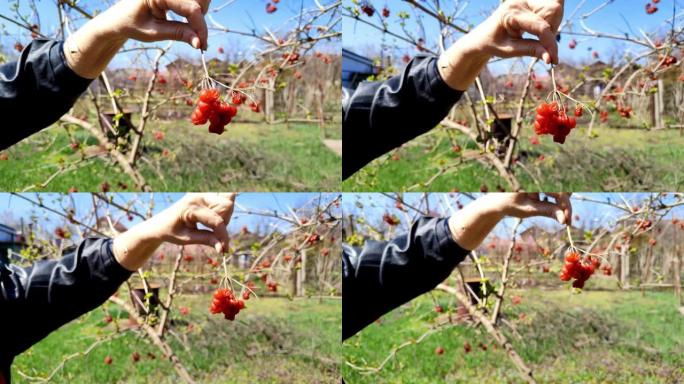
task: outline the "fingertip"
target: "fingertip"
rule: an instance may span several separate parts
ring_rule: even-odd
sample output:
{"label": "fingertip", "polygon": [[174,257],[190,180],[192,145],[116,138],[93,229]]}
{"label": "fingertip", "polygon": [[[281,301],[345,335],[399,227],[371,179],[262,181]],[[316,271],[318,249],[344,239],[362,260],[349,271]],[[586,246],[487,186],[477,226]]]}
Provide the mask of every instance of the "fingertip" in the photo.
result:
{"label": "fingertip", "polygon": [[556,213],[556,220],[561,224],[565,224],[567,220],[566,221],[565,213],[561,210],[557,210]]}
{"label": "fingertip", "polygon": [[191,46],[196,49],[200,49],[201,45],[201,44],[200,40],[198,36],[193,36],[191,40]]}

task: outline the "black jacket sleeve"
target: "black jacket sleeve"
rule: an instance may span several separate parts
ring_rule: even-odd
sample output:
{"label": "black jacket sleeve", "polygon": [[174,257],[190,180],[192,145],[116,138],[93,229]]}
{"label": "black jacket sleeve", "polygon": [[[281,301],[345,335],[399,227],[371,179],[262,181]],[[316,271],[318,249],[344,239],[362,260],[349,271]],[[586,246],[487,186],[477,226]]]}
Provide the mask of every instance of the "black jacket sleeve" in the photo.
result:
{"label": "black jacket sleeve", "polygon": [[28,267],[21,267],[14,265],[0,265],[0,372],[9,382],[9,368],[15,356],[21,353],[63,325],[101,305],[130,277],[131,273],[122,267],[114,258],[111,239],[92,239],[85,240],[59,260],[49,260],[39,261]]}
{"label": "black jacket sleeve", "polygon": [[343,179],[347,178],[374,159],[435,127],[448,113],[455,103],[460,99],[462,92],[450,88],[443,80],[438,71],[436,57],[418,56],[411,61],[401,74],[382,82],[363,82],[349,97],[343,97]]}
{"label": "black jacket sleeve", "polygon": [[448,227],[448,219],[441,218],[422,218],[412,225],[410,232],[388,241],[376,241],[368,240],[361,249],[343,244],[343,340],[352,336],[384,314],[422,294],[433,289],[450,275],[453,270],[470,252],[460,247],[453,239]]}
{"label": "black jacket sleeve", "polygon": [[85,91],[92,80],[85,79],[79,76],[68,67],[63,50],[63,42],[39,39],[35,40],[24,49],[18,61],[0,65],[0,113],[2,117],[0,139],[0,149],[4,149],[54,123],[71,108],[81,94]]}

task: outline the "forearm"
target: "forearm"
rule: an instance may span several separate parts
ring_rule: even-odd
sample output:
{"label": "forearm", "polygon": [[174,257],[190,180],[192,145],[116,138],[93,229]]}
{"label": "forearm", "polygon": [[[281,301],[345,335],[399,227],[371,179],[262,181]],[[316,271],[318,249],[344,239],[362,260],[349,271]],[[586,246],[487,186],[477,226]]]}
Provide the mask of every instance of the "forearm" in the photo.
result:
{"label": "forearm", "polygon": [[152,220],[143,222],[120,234],[114,238],[112,249],[116,260],[125,268],[130,271],[135,271],[144,265],[162,243],[162,237],[156,231]]}
{"label": "forearm", "polygon": [[91,20],[67,39],[64,45],[65,56],[68,64],[73,71],[82,77],[89,79],[95,79],[102,73],[116,54],[123,46],[127,39],[118,31],[112,30],[111,28],[103,26],[98,17]]}
{"label": "forearm", "polygon": [[475,80],[481,71],[484,69],[491,57],[484,50],[481,44],[474,37],[477,33],[477,29],[465,35],[454,44],[441,55],[438,62],[438,68],[440,73],[446,84],[454,90],[465,91]]}
{"label": "forearm", "polygon": [[503,210],[491,201],[490,195],[484,195],[486,196],[464,207],[459,213],[452,215],[449,219],[449,227],[453,238],[463,249],[472,250],[477,248],[494,228],[505,216]]}

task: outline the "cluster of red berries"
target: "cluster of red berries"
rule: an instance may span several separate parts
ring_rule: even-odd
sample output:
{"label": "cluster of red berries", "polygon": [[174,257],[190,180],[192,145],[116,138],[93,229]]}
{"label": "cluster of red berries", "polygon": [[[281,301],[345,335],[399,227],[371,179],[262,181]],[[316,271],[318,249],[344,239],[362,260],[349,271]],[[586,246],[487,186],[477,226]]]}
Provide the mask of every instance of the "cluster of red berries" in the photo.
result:
{"label": "cluster of red berries", "polygon": [[389,213],[385,213],[383,216],[383,221],[389,225],[390,226],[395,226],[401,223],[398,217],[394,215],[390,215]]}
{"label": "cluster of red berries", "polygon": [[216,88],[202,90],[199,96],[199,100],[196,107],[191,116],[191,120],[194,125],[202,125],[210,121],[209,132],[211,133],[222,134],[225,130],[225,126],[229,124],[233,118],[237,113],[237,109],[233,106],[226,103],[220,99],[220,93]]}
{"label": "cluster of red berries", "polygon": [[620,115],[621,116],[625,118],[631,118],[631,115],[633,111],[633,108],[630,106],[617,105],[617,110]]}
{"label": "cluster of red berries", "polygon": [[236,298],[231,290],[226,288],[220,288],[215,291],[211,305],[210,310],[212,314],[216,314],[223,313],[226,320],[234,320],[236,315],[245,307],[244,301]]}
{"label": "cluster of red berries", "polygon": [[655,13],[659,10],[658,9],[654,4],[656,4],[660,1],[658,0],[652,0],[653,4],[650,2],[646,3],[645,8],[646,13],[650,15]]}
{"label": "cluster of red berries", "polygon": [[647,231],[652,225],[653,224],[651,220],[643,219],[637,219],[636,222],[637,225],[639,230],[642,231]]}
{"label": "cluster of red berries", "polygon": [[586,281],[594,274],[595,270],[600,268],[605,275],[610,275],[612,272],[612,268],[608,265],[601,266],[601,262],[598,258],[590,257],[585,260],[576,252],[569,252],[565,258],[565,263],[560,275],[560,279],[563,281],[575,280],[572,285],[575,288],[583,289]]}
{"label": "cluster of red berries", "polygon": [[659,59],[662,63],[662,67],[667,68],[673,65],[677,64],[678,61],[676,57],[671,55],[659,55]]}
{"label": "cluster of red berries", "polygon": [[538,107],[534,126],[536,134],[541,135],[546,134],[553,135],[553,140],[558,143],[563,144],[570,132],[576,125],[576,119],[573,117],[568,117],[564,110],[561,109],[556,101],[551,103],[543,103]]}

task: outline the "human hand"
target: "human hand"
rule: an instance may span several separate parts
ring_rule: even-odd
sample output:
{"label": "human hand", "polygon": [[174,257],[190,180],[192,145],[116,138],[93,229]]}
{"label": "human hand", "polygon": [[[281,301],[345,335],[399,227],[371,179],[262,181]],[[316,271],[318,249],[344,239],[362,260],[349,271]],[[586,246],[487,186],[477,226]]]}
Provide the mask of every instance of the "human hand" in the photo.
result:
{"label": "human hand", "polygon": [[[118,262],[128,270],[135,270],[141,267],[160,245],[164,242],[180,245],[201,244],[213,247],[219,253],[228,251],[229,239],[227,228],[233,213],[236,194],[232,193],[204,193],[200,194],[188,194],[167,209],[114,238],[113,251]],[[208,229],[197,228],[199,223]]]}
{"label": "human hand", "polygon": [[[169,40],[185,41],[195,48],[207,49],[208,29],[204,18],[211,0],[122,0],[91,20],[69,37],[64,44],[64,53],[68,65],[75,73],[84,78],[93,79],[100,75],[129,38],[145,42]],[[187,17],[187,22],[166,20],[168,11]]]}
{"label": "human hand", "polygon": [[463,248],[469,250],[477,248],[498,223],[507,216],[521,218],[527,218],[537,216],[553,218],[562,224],[570,225],[572,218],[572,208],[570,202],[570,193],[547,193],[546,196],[551,197],[556,201],[552,202],[541,198],[539,193],[488,193],[467,205],[463,209],[449,218],[449,226],[453,239]]}
{"label": "human hand", "polygon": [[552,202],[547,199],[541,199],[540,193],[495,193],[485,197],[485,202],[501,212],[504,216],[508,216],[520,218],[527,218],[537,216],[545,216],[556,220],[561,224],[571,225],[572,215],[572,207],[570,201],[571,193],[546,193],[546,197],[551,197],[556,201]]}
{"label": "human hand", "polygon": [[[206,50],[207,46],[208,30],[204,17],[208,10],[210,0],[123,0],[96,17],[99,25],[104,29],[121,38],[130,39],[146,42],[151,42],[169,40],[183,41],[198,49]],[[167,12],[172,12],[186,18],[187,22],[167,20]]]}
{"label": "human hand", "polygon": [[[482,23],[461,38],[441,55],[439,62],[440,73],[449,86],[458,90],[466,90],[489,60],[495,56],[505,58],[524,56],[536,57],[547,63],[558,63],[558,50],[556,35],[563,18],[564,0],[507,0],[501,4],[493,14]],[[537,39],[523,38],[525,32],[535,35]]]}

